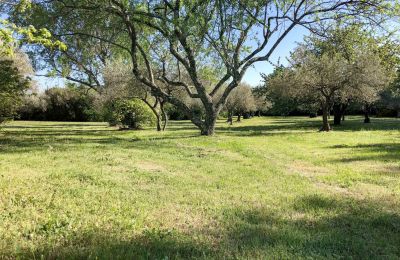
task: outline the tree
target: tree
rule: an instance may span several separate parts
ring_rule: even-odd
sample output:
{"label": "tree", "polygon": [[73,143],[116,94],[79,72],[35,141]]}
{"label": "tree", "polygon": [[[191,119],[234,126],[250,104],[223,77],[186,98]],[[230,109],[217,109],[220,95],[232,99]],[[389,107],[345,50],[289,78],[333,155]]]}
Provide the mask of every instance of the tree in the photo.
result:
{"label": "tree", "polygon": [[298,100],[296,100],[294,96],[285,95],[283,92],[284,90],[276,85],[270,84],[271,80],[277,77],[287,69],[281,65],[275,67],[272,73],[268,74],[262,74],[263,82],[260,86],[257,86],[254,90],[255,96],[265,100],[264,102],[268,105],[269,103],[269,108],[268,110],[269,114],[276,115],[285,116],[289,115],[292,111],[297,110],[300,104],[299,104]]}
{"label": "tree", "polygon": [[358,53],[355,62],[351,62],[343,57],[341,54],[333,54],[324,53],[321,55],[316,54],[307,50],[304,46],[301,46],[292,54],[291,67],[271,80],[271,84],[277,88],[281,88],[282,93],[289,96],[312,100],[319,103],[323,116],[323,125],[320,131],[330,131],[329,117],[330,111],[335,101],[339,97],[348,97],[354,95],[369,95],[368,91],[375,93],[372,89],[380,88],[387,83],[387,74],[382,65],[379,56],[371,53]]}
{"label": "tree", "polygon": [[25,92],[29,89],[31,80],[29,76],[33,73],[28,57],[22,52],[18,51],[19,52],[15,52],[13,56],[0,58],[0,123],[7,119],[15,116],[17,111],[18,107],[21,103],[22,98]]}
{"label": "tree", "polygon": [[[400,50],[398,44],[396,44],[391,34],[381,30],[372,30],[365,27],[365,25],[357,23],[349,25],[344,25],[339,22],[332,24],[322,32],[318,34],[306,38],[306,42],[304,45],[310,51],[318,55],[326,54],[331,55],[339,54],[350,63],[358,63],[359,67],[365,70],[369,70],[374,75],[383,75],[385,70],[388,79],[395,73],[395,67],[398,62]],[[346,109],[351,102],[356,102],[362,104],[365,114],[365,123],[370,123],[369,111],[372,104],[378,100],[379,92],[388,84],[381,84],[375,85],[364,82],[350,92],[340,92],[335,96],[333,107],[335,125],[340,125]],[[376,64],[375,57],[379,57],[380,65]],[[375,72],[375,70],[381,70],[381,72]]]}
{"label": "tree", "polygon": [[384,91],[380,93],[381,97],[381,101],[387,108],[392,109],[396,111],[396,115],[399,119],[400,117],[400,70],[398,70],[397,75],[395,79],[391,84],[389,88],[385,89]]}
{"label": "tree", "polygon": [[[267,61],[277,47],[293,28],[297,26],[309,27],[318,22],[334,19],[357,17],[359,19],[374,19],[387,10],[393,7],[392,2],[381,0],[359,1],[257,1],[248,0],[234,1],[213,0],[203,1],[186,1],[174,0],[136,2],[115,0],[107,1],[77,1],[69,0],[41,1],[34,1],[36,14],[29,17],[47,17],[56,26],[50,31],[62,39],[70,37],[77,41],[84,41],[90,38],[102,43],[111,44],[114,48],[129,55],[135,77],[151,90],[152,94],[165,100],[182,110],[201,131],[203,135],[213,135],[217,117],[232,91],[238,86],[249,67],[258,62]],[[189,97],[200,102],[205,112],[203,118],[178,97],[165,91],[159,83],[160,81],[183,89]],[[200,72],[211,64],[218,70],[218,79],[209,88],[201,81]],[[179,77],[169,79],[168,75],[179,75],[184,71],[189,77],[188,82]],[[165,66],[173,69],[174,73],[163,73]]]}
{"label": "tree", "polygon": [[242,83],[236,88],[232,92],[230,96],[229,96],[225,105],[225,109],[228,114],[228,121],[231,125],[233,122],[233,117],[235,114],[238,116],[237,121],[241,121],[241,117],[247,112],[252,112],[256,110],[256,106],[254,97],[250,86]]}

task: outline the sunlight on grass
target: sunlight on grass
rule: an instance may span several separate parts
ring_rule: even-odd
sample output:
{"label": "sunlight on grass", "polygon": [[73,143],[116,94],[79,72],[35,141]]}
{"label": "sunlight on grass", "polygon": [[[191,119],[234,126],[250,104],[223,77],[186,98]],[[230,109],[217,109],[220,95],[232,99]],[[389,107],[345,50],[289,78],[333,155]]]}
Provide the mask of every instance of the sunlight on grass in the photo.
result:
{"label": "sunlight on grass", "polygon": [[224,121],[219,121],[216,136],[210,137],[199,136],[198,131],[188,122],[171,122],[168,132],[158,133],[152,130],[136,131],[119,131],[102,123],[26,122],[12,122],[5,127],[0,139],[0,258],[100,258],[104,259],[117,258],[306,258],[313,257],[400,258],[400,121],[396,119],[374,119],[372,124],[364,125],[359,117],[349,117],[343,125],[328,133],[317,132],[320,120],[301,118],[255,118],[229,126]]}

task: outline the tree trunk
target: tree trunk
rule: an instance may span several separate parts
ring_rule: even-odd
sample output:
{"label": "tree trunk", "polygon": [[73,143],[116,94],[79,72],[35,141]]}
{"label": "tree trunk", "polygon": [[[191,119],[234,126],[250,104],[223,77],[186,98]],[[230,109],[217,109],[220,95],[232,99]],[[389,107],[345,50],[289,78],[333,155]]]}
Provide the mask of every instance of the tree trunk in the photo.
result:
{"label": "tree trunk", "polygon": [[164,103],[166,102],[160,102],[160,108],[162,120],[163,122],[162,127],[162,131],[166,131],[165,130],[168,124],[168,115],[164,108]]}
{"label": "tree trunk", "polygon": [[201,127],[201,135],[209,136],[214,135],[215,131],[215,127],[218,115],[218,113],[214,111],[211,113],[206,113],[205,117],[205,121],[203,123]]}
{"label": "tree trunk", "polygon": [[233,123],[233,113],[229,111],[228,112],[228,117],[227,121],[229,124],[230,125],[234,124]]}
{"label": "tree trunk", "polygon": [[370,123],[371,121],[369,115],[369,106],[367,105],[365,105],[364,113],[365,119],[364,118],[364,123]]}
{"label": "tree trunk", "polygon": [[161,118],[158,114],[154,114],[156,115],[156,123],[157,131],[162,131],[161,122]]}
{"label": "tree trunk", "polygon": [[341,106],[343,105],[339,104],[336,104],[333,106],[334,120],[334,125],[341,125],[342,115],[342,110]]}
{"label": "tree trunk", "polygon": [[365,112],[365,116],[364,123],[370,123],[371,121],[369,115],[369,114],[366,110]]}
{"label": "tree trunk", "polygon": [[342,117],[342,121],[345,121],[345,114],[343,114]]}
{"label": "tree trunk", "polygon": [[397,111],[397,118],[400,118],[400,109],[398,110]]}
{"label": "tree trunk", "polygon": [[241,113],[239,113],[237,118],[237,122],[241,122],[241,115],[242,117]]}
{"label": "tree trunk", "polygon": [[323,116],[322,114],[323,120],[323,125],[321,129],[319,130],[321,131],[325,131],[327,132],[331,130],[331,128],[329,122],[329,117],[328,119],[329,114],[329,110],[328,106],[325,106],[322,108],[323,112]]}

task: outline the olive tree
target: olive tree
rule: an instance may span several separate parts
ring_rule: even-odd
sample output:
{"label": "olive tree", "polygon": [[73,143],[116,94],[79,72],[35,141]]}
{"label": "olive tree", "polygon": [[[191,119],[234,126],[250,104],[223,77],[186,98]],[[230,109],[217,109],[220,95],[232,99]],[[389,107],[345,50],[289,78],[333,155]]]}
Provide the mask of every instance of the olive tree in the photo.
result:
{"label": "olive tree", "polygon": [[225,105],[225,109],[228,115],[228,121],[231,125],[233,121],[233,117],[236,113],[237,117],[237,121],[239,122],[244,113],[256,111],[256,106],[255,99],[253,95],[252,90],[250,86],[242,83],[236,88],[232,92],[228,98]]}
{"label": "olive tree", "polygon": [[338,96],[343,97],[355,95],[370,99],[379,92],[374,89],[381,89],[388,81],[387,71],[383,67],[378,55],[360,52],[355,62],[351,62],[345,58],[340,54],[329,54],[325,53],[321,55],[310,52],[301,45],[292,55],[291,67],[285,70],[276,77],[271,80],[270,84],[281,91],[285,95],[311,100],[318,103],[322,112],[323,123],[321,131],[330,131],[331,127],[329,121],[330,110]]}
{"label": "olive tree", "polygon": [[[384,30],[374,30],[362,24],[357,23],[346,26],[340,23],[335,23],[319,34],[307,37],[304,45],[309,51],[319,55],[323,54],[332,55],[339,54],[350,63],[358,64],[358,67],[366,71],[367,74],[378,75],[386,74],[388,79],[394,75],[400,51],[399,45],[395,41],[395,37],[391,36],[391,32],[388,33]],[[360,83],[358,87],[349,91],[340,91],[335,97],[333,108],[335,125],[340,125],[346,109],[351,102],[362,104],[365,114],[365,123],[370,123],[369,112],[371,105],[378,100],[379,94],[387,84],[370,84]],[[377,64],[377,57],[381,64]],[[363,73],[355,73],[358,75],[363,75]],[[382,77],[382,81],[386,80]]]}

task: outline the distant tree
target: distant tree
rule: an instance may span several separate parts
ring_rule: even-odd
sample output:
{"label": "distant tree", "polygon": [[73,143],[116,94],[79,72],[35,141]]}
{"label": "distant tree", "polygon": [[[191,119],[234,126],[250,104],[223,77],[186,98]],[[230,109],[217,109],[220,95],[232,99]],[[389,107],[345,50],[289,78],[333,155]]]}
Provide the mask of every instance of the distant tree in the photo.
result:
{"label": "distant tree", "polygon": [[9,118],[13,118],[16,114],[18,108],[21,103],[23,95],[24,95],[31,85],[31,80],[30,76],[33,72],[28,58],[25,54],[20,51],[17,51],[11,56],[0,58],[0,123]]}
{"label": "distant tree", "polygon": [[69,83],[64,87],[54,87],[42,92],[35,91],[37,92],[28,93],[23,97],[21,106],[18,110],[21,119],[28,120],[66,121],[79,121],[83,122],[90,121],[98,121],[102,120],[101,113],[94,108],[94,102],[97,94],[93,91],[88,91],[84,86]]}
{"label": "distant tree", "polygon": [[[380,88],[387,83],[387,75],[378,56],[371,53],[359,53],[355,62],[350,62],[340,54],[326,54],[318,55],[309,51],[301,45],[292,55],[290,68],[272,79],[269,83],[279,89],[286,95],[296,98],[311,100],[318,103],[323,113],[323,122],[322,131],[330,131],[329,117],[330,111],[337,97],[349,96],[355,93],[359,96],[364,94],[363,98],[373,98],[368,95],[370,89]],[[376,91],[370,91],[376,93]]]}
{"label": "distant tree", "polygon": [[225,105],[225,109],[228,115],[228,122],[232,125],[234,115],[237,115],[237,121],[241,121],[241,117],[247,112],[252,112],[256,110],[255,98],[254,98],[251,87],[249,85],[242,83],[232,92],[227,101]]}
{"label": "distant tree", "polygon": [[297,99],[293,96],[287,95],[283,93],[283,89],[276,85],[270,84],[271,80],[277,77],[281,74],[288,69],[281,65],[275,67],[272,73],[268,74],[262,74],[263,82],[261,85],[256,87],[253,91],[256,97],[265,99],[266,104],[270,104],[269,105],[268,113],[274,115],[287,116],[291,112],[298,109],[300,104]]}
{"label": "distant tree", "polygon": [[[337,22],[318,34],[306,38],[304,46],[308,51],[313,53],[318,56],[324,54],[332,56],[338,54],[350,63],[358,64],[359,68],[367,73],[371,73],[374,75],[380,75],[385,71],[388,78],[392,76],[395,71],[395,67],[398,62],[400,51],[399,45],[395,43],[393,38],[390,33],[381,35],[384,32],[377,33],[361,24],[344,25]],[[332,108],[334,113],[334,125],[340,125],[346,109],[351,102],[362,104],[365,116],[365,123],[370,123],[369,112],[372,104],[378,100],[379,94],[387,84],[377,84],[379,85],[370,84],[363,82],[356,88],[351,89],[351,91],[341,91],[336,94]],[[378,57],[380,61],[379,66],[374,59]],[[353,75],[361,75],[364,73],[356,73]],[[374,70],[382,70],[378,73]]]}
{"label": "distant tree", "polygon": [[386,107],[395,111],[396,111],[396,115],[399,119],[400,117],[400,69],[396,78],[392,83],[389,88],[388,88],[381,92],[380,96],[381,102]]}

